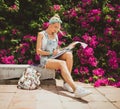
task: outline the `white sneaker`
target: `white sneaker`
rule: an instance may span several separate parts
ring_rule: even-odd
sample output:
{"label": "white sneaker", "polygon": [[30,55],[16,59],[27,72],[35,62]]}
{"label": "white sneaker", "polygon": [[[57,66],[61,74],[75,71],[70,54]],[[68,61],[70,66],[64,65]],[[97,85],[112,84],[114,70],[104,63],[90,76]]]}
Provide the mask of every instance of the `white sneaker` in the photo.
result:
{"label": "white sneaker", "polygon": [[64,83],[63,88],[63,89],[68,91],[72,93],[73,93],[73,90],[68,83]]}
{"label": "white sneaker", "polygon": [[76,98],[80,98],[88,95],[92,93],[90,90],[87,90],[81,87],[77,87],[74,93]]}

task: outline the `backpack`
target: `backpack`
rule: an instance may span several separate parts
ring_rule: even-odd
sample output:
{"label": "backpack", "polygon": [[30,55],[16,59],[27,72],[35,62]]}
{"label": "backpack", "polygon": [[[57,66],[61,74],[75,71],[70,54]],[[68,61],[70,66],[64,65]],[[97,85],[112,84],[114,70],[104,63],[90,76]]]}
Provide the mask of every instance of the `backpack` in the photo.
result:
{"label": "backpack", "polygon": [[18,82],[18,86],[17,87],[21,89],[29,90],[33,90],[38,88],[40,84],[40,78],[41,74],[35,69],[32,67],[28,67],[30,68],[26,68]]}

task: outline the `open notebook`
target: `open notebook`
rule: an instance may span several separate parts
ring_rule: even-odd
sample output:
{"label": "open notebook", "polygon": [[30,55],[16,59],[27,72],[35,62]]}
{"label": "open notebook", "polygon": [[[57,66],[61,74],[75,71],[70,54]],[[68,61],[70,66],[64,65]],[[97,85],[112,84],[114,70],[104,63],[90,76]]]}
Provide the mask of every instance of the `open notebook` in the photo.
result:
{"label": "open notebook", "polygon": [[74,48],[76,44],[81,44],[82,47],[85,48],[87,47],[87,44],[82,42],[76,41],[77,42],[73,42],[66,47],[59,51],[60,52],[56,55],[51,56],[50,58],[53,59],[57,58],[63,54],[68,51],[70,51]]}

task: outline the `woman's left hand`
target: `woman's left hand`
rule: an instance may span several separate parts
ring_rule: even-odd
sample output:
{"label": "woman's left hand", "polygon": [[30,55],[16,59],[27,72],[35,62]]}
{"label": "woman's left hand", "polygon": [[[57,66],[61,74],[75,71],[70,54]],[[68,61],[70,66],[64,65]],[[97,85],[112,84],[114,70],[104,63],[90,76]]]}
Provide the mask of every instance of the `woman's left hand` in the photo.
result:
{"label": "woman's left hand", "polygon": [[55,49],[53,52],[53,55],[57,55],[59,53],[59,49]]}
{"label": "woman's left hand", "polygon": [[75,47],[76,44],[74,42],[72,43],[67,47],[71,49]]}

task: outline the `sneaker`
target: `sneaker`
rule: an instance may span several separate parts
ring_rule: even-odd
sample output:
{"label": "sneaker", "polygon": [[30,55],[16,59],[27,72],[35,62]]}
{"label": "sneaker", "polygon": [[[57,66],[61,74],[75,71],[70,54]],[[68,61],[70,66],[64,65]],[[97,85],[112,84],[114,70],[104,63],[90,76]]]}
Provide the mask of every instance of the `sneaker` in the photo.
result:
{"label": "sneaker", "polygon": [[73,90],[68,83],[64,83],[63,88],[63,89],[68,91],[69,92],[73,93]]}
{"label": "sneaker", "polygon": [[74,93],[76,98],[80,98],[88,95],[92,93],[90,90],[87,90],[81,87],[77,87]]}

